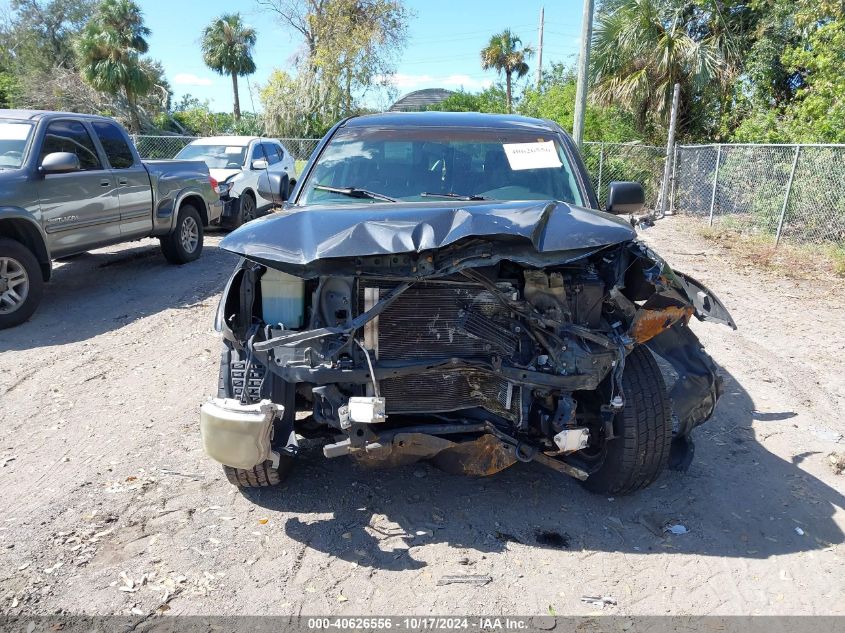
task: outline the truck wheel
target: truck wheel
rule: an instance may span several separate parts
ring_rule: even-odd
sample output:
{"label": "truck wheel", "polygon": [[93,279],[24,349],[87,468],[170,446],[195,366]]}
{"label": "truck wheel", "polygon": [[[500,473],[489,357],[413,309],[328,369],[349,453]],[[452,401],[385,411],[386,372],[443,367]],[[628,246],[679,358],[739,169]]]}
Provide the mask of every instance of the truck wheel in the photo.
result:
{"label": "truck wheel", "polygon": [[[249,469],[241,469],[223,465],[224,472],[229,482],[240,488],[258,488],[275,486],[283,482],[289,476],[294,464],[294,458],[286,454],[281,454],[279,468],[273,468],[271,461],[266,461]],[[233,386],[231,360],[232,351],[225,346],[221,358],[218,382],[218,397],[225,398],[237,398]]]}
{"label": "truck wheel", "polygon": [[201,218],[196,208],[192,205],[186,203],[181,206],[176,225],[171,233],[164,237],[160,238],[162,252],[169,263],[179,265],[193,261],[200,257],[203,247],[204,232]]}
{"label": "truck wheel", "polygon": [[18,325],[30,318],[39,304],[43,293],[43,277],[38,261],[30,250],[22,244],[12,239],[0,238],[0,330]]}
{"label": "truck wheel", "polygon": [[278,469],[272,467],[272,461],[266,461],[249,469],[239,469],[224,465],[223,468],[227,478],[230,483],[240,488],[256,488],[276,486],[286,479],[293,466],[293,458],[282,456]]}
{"label": "truck wheel", "polygon": [[637,346],[626,358],[622,380],[625,399],[624,407],[617,415],[614,426],[622,429],[617,437],[605,442],[603,446],[578,453],[588,464],[592,461],[602,465],[583,482],[584,487],[593,492],[603,494],[627,494],[646,487],[656,479],[666,466],[669,458],[672,435],[671,411],[670,402],[661,371],[650,351],[645,346]]}

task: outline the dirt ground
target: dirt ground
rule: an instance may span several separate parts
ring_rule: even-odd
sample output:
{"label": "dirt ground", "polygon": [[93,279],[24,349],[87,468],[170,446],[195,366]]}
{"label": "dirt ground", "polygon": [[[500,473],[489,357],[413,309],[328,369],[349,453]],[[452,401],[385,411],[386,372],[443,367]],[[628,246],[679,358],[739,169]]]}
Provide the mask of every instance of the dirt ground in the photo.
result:
{"label": "dirt ground", "polygon": [[[216,384],[219,342],[210,325],[218,296],[235,260],[216,246],[221,236],[210,235],[201,261],[181,268],[166,265],[153,241],[106,249],[59,264],[38,313],[28,324],[0,333],[0,607],[1,613],[174,614],[586,614],[602,610],[580,600],[584,594],[613,596],[618,605],[603,607],[607,614],[845,614],[845,476],[834,474],[827,455],[844,451],[845,412],[845,293],[824,283],[778,279],[750,268],[695,235],[684,219],[668,218],[642,235],[677,268],[706,282],[731,310],[740,330],[696,322],[693,326],[725,373],[727,390],[713,419],[695,432],[696,456],[689,473],[667,472],[646,492],[618,499],[589,495],[574,482],[534,464],[517,466],[489,479],[458,478],[421,464],[384,472],[358,469],[345,459],[325,460],[317,447],[308,451],[285,486],[246,497],[227,483],[219,466],[203,456],[198,431],[198,408]],[[445,575],[489,575],[488,584],[437,584]],[[685,535],[662,531],[670,523],[687,527]]]}

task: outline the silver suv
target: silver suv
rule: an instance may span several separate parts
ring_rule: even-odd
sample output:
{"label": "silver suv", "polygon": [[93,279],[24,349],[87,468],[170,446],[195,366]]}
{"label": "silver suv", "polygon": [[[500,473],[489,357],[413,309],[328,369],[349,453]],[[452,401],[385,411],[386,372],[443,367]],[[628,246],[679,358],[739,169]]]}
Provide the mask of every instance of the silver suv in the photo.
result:
{"label": "silver suv", "polygon": [[295,183],[295,160],[288,150],[279,140],[247,136],[217,136],[201,138],[191,142],[177,154],[176,159],[201,160],[206,163],[212,176],[220,183],[221,198],[224,205],[221,223],[225,228],[236,228],[253,219],[273,206],[272,200],[262,197],[258,192],[258,182],[262,175],[272,175],[282,189],[276,192],[284,198]]}

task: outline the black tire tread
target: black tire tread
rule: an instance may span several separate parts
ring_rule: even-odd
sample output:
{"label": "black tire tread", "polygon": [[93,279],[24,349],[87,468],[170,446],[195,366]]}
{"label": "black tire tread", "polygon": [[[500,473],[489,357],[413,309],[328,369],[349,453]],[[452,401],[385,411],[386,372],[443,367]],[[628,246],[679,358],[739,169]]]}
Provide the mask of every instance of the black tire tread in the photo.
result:
{"label": "black tire tread", "polygon": [[608,457],[599,472],[592,475],[584,482],[584,486],[593,492],[622,495],[631,493],[646,487],[656,480],[668,463],[672,436],[671,411],[670,401],[661,371],[650,351],[645,346],[638,346],[628,355],[622,380],[626,403],[621,413],[623,417],[623,435],[611,441],[608,448]]}
{"label": "black tire tread", "polygon": [[234,485],[241,488],[258,488],[275,486],[280,484],[290,469],[290,460],[281,460],[279,469],[273,468],[271,461],[266,461],[249,469],[240,469],[228,466],[223,466],[224,471],[229,482]]}

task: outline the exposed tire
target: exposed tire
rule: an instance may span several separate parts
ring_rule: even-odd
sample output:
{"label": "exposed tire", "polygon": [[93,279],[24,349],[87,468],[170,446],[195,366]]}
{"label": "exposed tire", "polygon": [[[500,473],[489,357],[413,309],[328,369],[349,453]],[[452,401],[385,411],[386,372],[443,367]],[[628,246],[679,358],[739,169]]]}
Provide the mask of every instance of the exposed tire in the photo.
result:
{"label": "exposed tire", "polygon": [[654,481],[666,467],[670,453],[672,430],[670,401],[660,369],[650,351],[645,346],[638,346],[627,356],[622,380],[625,397],[625,406],[617,415],[616,424],[621,430],[617,437],[607,442],[601,466],[583,482],[584,487],[595,493],[620,495],[630,493],[646,487]]}
{"label": "exposed tire", "polygon": [[293,459],[283,456],[280,461],[279,468],[273,468],[271,461],[266,461],[249,469],[239,469],[224,465],[223,468],[227,478],[230,483],[240,488],[260,488],[278,485],[287,478],[293,466]]}
{"label": "exposed tire", "polygon": [[18,241],[6,238],[0,238],[0,329],[5,329],[21,324],[30,318],[40,303],[43,292],[43,280],[41,268],[34,254],[25,246]]}
{"label": "exposed tire", "polygon": [[199,258],[203,249],[204,235],[203,225],[198,210],[191,204],[186,203],[181,206],[174,229],[167,236],[160,238],[162,252],[169,263],[177,265],[186,264]]}
{"label": "exposed tire", "polygon": [[[274,469],[270,460],[249,469],[241,469],[223,465],[223,469],[228,481],[239,488],[258,488],[271,487],[281,483],[289,476],[294,464],[294,458],[284,453],[280,457],[279,467]],[[222,354],[218,380],[218,397],[225,398],[237,397],[233,390],[230,372],[230,365],[231,351],[227,347]]]}

